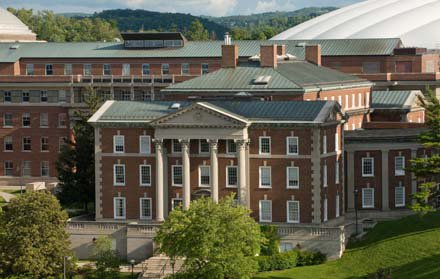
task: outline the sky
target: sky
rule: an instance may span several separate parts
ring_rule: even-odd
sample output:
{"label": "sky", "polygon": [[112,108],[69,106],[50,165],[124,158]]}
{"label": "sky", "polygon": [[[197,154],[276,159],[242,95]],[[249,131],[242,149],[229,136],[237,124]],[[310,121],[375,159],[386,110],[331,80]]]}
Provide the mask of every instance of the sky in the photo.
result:
{"label": "sky", "polygon": [[0,6],[4,8],[8,7],[21,8],[31,8],[37,10],[52,10],[56,12],[82,12],[91,13],[108,9],[122,8],[141,9],[164,12],[173,12],[190,13],[194,15],[201,15],[220,16],[258,13],[274,11],[291,11],[305,7],[318,6],[335,6],[339,7],[362,1],[363,0],[73,0],[0,0]]}

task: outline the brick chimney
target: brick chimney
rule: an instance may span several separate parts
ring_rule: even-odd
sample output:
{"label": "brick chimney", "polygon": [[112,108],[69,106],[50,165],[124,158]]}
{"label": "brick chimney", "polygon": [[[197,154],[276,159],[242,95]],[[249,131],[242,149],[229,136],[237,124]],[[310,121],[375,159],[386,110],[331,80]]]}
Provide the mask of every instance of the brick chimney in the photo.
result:
{"label": "brick chimney", "polygon": [[277,52],[278,56],[284,56],[286,53],[286,45],[278,45],[277,48]]}
{"label": "brick chimney", "polygon": [[278,63],[277,56],[277,52],[278,48],[276,44],[272,45],[261,45],[260,48],[260,67],[267,67],[276,68]]}
{"label": "brick chimney", "polygon": [[306,45],[305,50],[305,60],[311,63],[316,65],[321,66],[321,46],[319,45]]}
{"label": "brick chimney", "polygon": [[228,32],[227,34],[226,32],[224,39],[224,43],[222,46],[222,68],[233,68],[237,67],[239,55],[238,49],[238,45],[232,44],[232,39]]}

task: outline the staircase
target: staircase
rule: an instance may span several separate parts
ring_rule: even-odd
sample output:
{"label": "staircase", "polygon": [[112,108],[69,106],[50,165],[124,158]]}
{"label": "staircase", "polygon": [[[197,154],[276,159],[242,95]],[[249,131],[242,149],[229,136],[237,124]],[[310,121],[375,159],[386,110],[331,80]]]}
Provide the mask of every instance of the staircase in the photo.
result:
{"label": "staircase", "polygon": [[[162,279],[168,276],[173,274],[173,268],[169,257],[161,256],[156,256],[150,258],[142,263],[143,268],[143,272],[139,277],[139,279]],[[183,264],[183,260],[176,260],[174,266],[174,273],[180,270]]]}

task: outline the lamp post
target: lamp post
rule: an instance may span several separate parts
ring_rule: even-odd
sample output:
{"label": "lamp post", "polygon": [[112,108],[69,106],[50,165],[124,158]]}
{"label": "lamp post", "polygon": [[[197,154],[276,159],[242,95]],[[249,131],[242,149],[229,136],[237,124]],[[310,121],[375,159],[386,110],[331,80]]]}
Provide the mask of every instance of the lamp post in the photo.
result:
{"label": "lamp post", "polygon": [[134,268],[135,260],[133,259],[130,260],[131,268],[131,278],[134,279]]}
{"label": "lamp post", "polygon": [[359,192],[356,188],[354,191],[355,200],[354,201],[355,217],[355,227],[356,225],[355,230],[357,236],[358,234],[358,198]]}

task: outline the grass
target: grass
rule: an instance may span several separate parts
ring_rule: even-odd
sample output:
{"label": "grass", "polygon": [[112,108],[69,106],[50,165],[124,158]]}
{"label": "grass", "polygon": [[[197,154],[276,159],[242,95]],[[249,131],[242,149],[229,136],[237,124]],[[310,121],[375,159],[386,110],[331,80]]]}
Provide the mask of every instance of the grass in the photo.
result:
{"label": "grass", "polygon": [[422,217],[418,216],[411,216],[398,220],[379,223],[372,231],[368,233],[364,240],[354,244],[346,250],[343,257],[339,260],[316,266],[300,267],[289,270],[257,274],[255,278],[276,279],[322,279],[326,278],[337,279],[360,279],[380,269],[391,269],[392,278],[407,279],[431,279],[440,278],[440,213],[433,213]]}
{"label": "grass", "polygon": [[[131,279],[132,277],[131,278],[131,273],[120,273],[119,275],[119,279]],[[72,278],[75,279],[84,279],[85,277],[78,275],[76,275]],[[137,274],[135,272],[134,274],[134,278],[137,278]]]}
{"label": "grass", "polygon": [[0,196],[0,207],[1,207],[7,204],[7,203],[4,198]]}
{"label": "grass", "polygon": [[19,190],[0,190],[0,191],[11,194],[16,195],[16,196],[21,194],[21,191]]}

